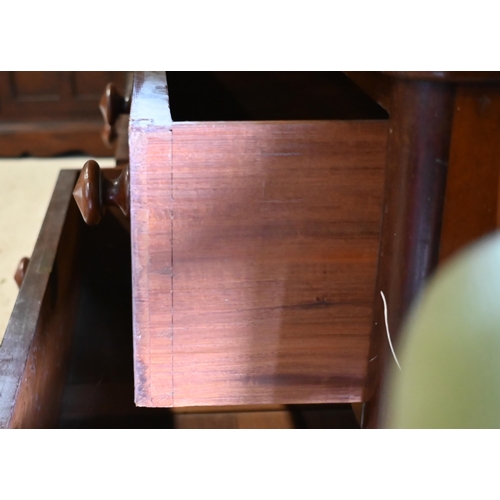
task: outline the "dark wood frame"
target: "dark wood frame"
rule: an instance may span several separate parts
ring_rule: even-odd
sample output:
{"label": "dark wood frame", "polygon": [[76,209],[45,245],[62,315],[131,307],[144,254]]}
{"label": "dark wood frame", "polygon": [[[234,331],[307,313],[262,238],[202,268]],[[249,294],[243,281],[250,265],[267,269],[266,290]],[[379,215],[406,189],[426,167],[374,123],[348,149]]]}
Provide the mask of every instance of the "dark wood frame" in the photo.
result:
{"label": "dark wood frame", "polygon": [[67,371],[72,328],[78,297],[80,276],[79,255],[80,231],[83,225],[71,193],[78,173],[72,170],[67,170],[60,173],[52,198],[18,295],[0,350],[0,428],[16,428],[55,427],[58,420],[61,400]]}

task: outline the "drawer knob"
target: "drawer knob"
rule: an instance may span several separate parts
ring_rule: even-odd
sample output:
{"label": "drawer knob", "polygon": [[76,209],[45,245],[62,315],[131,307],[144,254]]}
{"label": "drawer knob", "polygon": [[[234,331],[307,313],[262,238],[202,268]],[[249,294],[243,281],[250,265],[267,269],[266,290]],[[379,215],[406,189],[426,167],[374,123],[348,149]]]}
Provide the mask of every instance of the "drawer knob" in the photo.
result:
{"label": "drawer knob", "polygon": [[[120,174],[116,178],[110,179],[106,178],[97,162],[93,160],[89,160],[84,165],[76,184],[73,192],[73,196],[79,208],[85,222],[89,225],[95,225],[99,223],[108,206],[114,206],[119,207],[125,216],[129,216],[129,168],[128,164],[123,168]],[[116,172],[120,168],[110,169]]]}
{"label": "drawer knob", "polygon": [[14,279],[19,288],[20,288],[24,279],[26,271],[28,267],[30,260],[29,258],[25,257],[23,257],[20,261],[14,275]]}
{"label": "drawer knob", "polygon": [[104,128],[102,134],[102,138],[104,142],[108,147],[112,146],[117,137],[115,126],[118,117],[122,114],[128,114],[130,111],[130,99],[123,96],[114,84],[111,83],[107,85],[99,105],[100,110],[104,120]]}

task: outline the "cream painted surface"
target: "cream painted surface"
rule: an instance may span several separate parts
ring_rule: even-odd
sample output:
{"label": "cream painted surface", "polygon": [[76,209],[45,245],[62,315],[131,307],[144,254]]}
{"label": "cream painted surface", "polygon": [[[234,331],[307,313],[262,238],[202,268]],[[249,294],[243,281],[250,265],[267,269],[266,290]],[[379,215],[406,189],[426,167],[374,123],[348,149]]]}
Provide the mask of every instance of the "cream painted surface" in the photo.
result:
{"label": "cream painted surface", "polygon": [[[17,265],[22,257],[30,257],[35,244],[60,170],[69,168],[74,169],[80,169],[89,157],[80,156],[52,159],[35,159],[31,158],[15,159],[0,159],[0,343],[3,338],[18,292],[17,286],[13,278]],[[101,167],[111,167],[115,165],[113,158],[101,158],[97,160]]]}

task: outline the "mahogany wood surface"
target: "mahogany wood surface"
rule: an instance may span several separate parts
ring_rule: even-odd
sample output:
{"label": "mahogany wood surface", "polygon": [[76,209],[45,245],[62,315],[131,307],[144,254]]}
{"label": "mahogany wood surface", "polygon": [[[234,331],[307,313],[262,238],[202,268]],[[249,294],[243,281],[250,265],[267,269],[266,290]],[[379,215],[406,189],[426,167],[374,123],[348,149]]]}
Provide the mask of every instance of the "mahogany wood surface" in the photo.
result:
{"label": "mahogany wood surface", "polygon": [[[384,123],[320,122],[173,124],[173,204],[167,208],[173,212],[173,355],[174,405],[333,402],[360,400],[364,375],[370,307],[379,225],[385,128]],[[165,367],[169,360],[159,354],[152,359]]]}
{"label": "mahogany wood surface", "polygon": [[300,121],[171,123],[164,74],[137,74],[131,108],[130,148],[136,404],[148,406],[173,406],[340,402],[361,401],[364,392],[381,207],[387,123],[374,121]]}
{"label": "mahogany wood surface", "polygon": [[17,299],[0,350],[0,428],[12,427],[17,428],[53,427],[57,425],[62,394],[68,363],[71,338],[70,334],[79,288],[79,271],[78,258],[79,228],[82,224],[78,211],[71,197],[71,193],[76,177],[75,171],[63,171],[60,175]]}

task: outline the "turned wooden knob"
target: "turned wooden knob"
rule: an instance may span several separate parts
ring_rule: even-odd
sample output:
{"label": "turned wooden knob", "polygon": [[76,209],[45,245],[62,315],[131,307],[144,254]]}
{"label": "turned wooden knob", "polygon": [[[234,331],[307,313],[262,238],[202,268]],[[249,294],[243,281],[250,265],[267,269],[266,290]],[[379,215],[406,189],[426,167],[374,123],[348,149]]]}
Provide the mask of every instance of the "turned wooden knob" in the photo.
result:
{"label": "turned wooden knob", "polygon": [[[73,196],[79,208],[85,222],[89,225],[95,225],[99,223],[106,210],[106,206],[115,206],[119,207],[125,216],[129,216],[129,168],[128,164],[123,168],[119,176],[111,180],[105,177],[98,163],[93,160],[89,160],[85,164],[81,172],[73,192]],[[112,170],[116,171],[118,168]]]}
{"label": "turned wooden knob", "polygon": [[105,91],[101,99],[99,106],[105,124],[102,134],[102,138],[105,144],[109,147],[111,147],[117,137],[115,126],[118,117],[122,114],[128,114],[130,111],[130,99],[123,96],[118,90],[114,84],[110,83],[106,87]]}
{"label": "turned wooden knob", "polygon": [[26,257],[23,257],[20,261],[14,275],[14,279],[19,288],[20,288],[25,276],[26,271],[30,261],[30,259]]}

